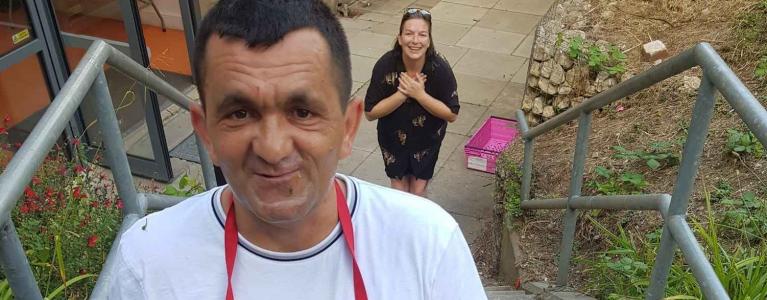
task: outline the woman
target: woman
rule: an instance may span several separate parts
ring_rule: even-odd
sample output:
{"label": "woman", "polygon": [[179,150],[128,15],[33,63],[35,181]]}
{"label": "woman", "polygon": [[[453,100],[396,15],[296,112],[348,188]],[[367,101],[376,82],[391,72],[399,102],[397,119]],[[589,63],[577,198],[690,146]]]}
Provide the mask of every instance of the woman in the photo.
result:
{"label": "woman", "polygon": [[392,50],[383,55],[376,63],[365,99],[365,115],[368,120],[379,120],[377,125],[378,139],[385,165],[386,174],[391,180],[391,187],[425,197],[427,184],[433,175],[441,144],[445,135],[447,122],[454,122],[460,109],[455,78],[448,62],[435,51],[431,34],[431,14],[425,9],[409,8],[403,15],[397,40]]}

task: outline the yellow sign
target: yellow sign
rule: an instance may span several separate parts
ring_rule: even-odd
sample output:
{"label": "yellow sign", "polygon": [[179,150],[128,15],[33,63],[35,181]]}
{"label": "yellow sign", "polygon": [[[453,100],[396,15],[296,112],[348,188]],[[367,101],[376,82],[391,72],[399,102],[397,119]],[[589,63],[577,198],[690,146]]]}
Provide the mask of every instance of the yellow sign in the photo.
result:
{"label": "yellow sign", "polygon": [[30,36],[29,29],[25,29],[17,33],[12,36],[12,40],[14,45],[19,43],[29,38]]}

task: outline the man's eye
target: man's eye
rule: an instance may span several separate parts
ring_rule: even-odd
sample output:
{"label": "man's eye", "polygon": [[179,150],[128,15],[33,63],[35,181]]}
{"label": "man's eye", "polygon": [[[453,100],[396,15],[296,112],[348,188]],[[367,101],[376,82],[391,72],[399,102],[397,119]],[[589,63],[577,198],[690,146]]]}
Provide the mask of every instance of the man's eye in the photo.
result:
{"label": "man's eye", "polygon": [[230,114],[230,117],[237,120],[241,120],[247,118],[248,116],[248,112],[244,110],[239,110]]}
{"label": "man's eye", "polygon": [[303,109],[296,109],[294,112],[295,116],[300,119],[306,119],[312,116],[312,114],[309,110]]}

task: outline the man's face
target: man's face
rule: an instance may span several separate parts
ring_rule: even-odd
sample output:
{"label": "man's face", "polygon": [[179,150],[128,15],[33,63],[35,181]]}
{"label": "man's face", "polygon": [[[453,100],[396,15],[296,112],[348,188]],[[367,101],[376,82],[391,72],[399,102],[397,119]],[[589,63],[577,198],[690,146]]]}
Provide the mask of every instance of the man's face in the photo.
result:
{"label": "man's face", "polygon": [[208,42],[204,63],[205,73],[203,80],[204,87],[205,111],[199,106],[192,107],[192,117],[196,132],[201,136],[214,163],[221,168],[239,203],[264,222],[283,223],[299,221],[309,213],[322,198],[332,194],[331,185],[338,161],[349,156],[361,113],[360,101],[350,103],[345,114],[341,109],[327,43],[315,29],[300,29],[287,34],[283,40],[268,48],[248,48],[243,40],[212,36]]}

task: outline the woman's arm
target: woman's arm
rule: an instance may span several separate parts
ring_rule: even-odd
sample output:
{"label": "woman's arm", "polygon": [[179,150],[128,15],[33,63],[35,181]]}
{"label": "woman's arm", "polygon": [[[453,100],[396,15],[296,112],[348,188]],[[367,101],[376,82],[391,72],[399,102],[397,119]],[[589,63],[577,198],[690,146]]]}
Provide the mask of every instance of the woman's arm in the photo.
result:
{"label": "woman's arm", "polygon": [[379,102],[369,111],[365,111],[365,116],[368,121],[372,121],[380,118],[385,116],[389,114],[398,108],[408,97],[401,92],[397,90],[395,93]]}

